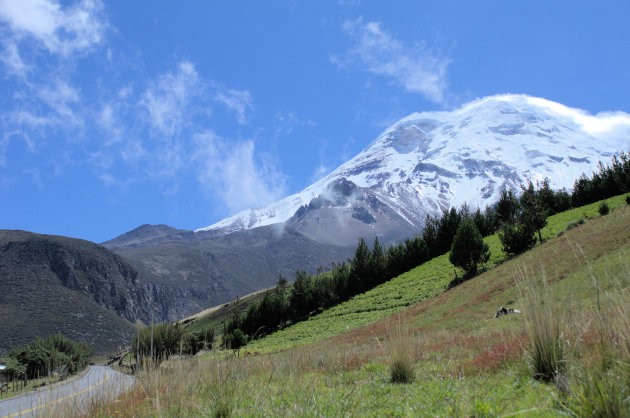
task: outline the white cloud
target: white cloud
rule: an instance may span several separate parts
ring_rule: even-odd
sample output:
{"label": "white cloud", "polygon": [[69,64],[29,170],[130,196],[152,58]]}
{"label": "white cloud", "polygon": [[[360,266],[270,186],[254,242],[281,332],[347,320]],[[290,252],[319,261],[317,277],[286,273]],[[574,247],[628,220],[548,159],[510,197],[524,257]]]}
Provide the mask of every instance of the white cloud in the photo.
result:
{"label": "white cloud", "polygon": [[286,195],[286,178],[276,167],[270,159],[256,158],[255,151],[255,145],[253,141],[244,141],[231,143],[219,137],[212,132],[206,132],[195,136],[197,152],[194,158],[200,162],[203,168],[199,175],[199,181],[218,196],[232,214],[246,208],[263,206],[276,201]]}
{"label": "white cloud", "polygon": [[74,110],[73,105],[79,102],[80,98],[79,90],[70,85],[68,81],[60,79],[56,79],[50,85],[42,86],[37,93],[40,98],[58,117],[58,121],[65,124],[69,123],[74,125],[81,124],[81,121]]}
{"label": "white cloud", "polygon": [[355,44],[341,57],[331,56],[331,61],[342,68],[358,68],[374,74],[391,78],[408,91],[420,93],[434,102],[442,104],[447,86],[446,79],[446,71],[450,60],[441,56],[427,46],[425,42],[407,45],[393,37],[382,29],[379,22],[365,22],[360,18],[353,21],[346,21],[342,26],[343,30],[353,38]]}
{"label": "white cloud", "polygon": [[248,123],[248,112],[254,109],[253,102],[253,98],[250,92],[246,90],[232,90],[219,86],[215,98],[215,99],[226,106],[229,109],[236,113],[238,123],[243,125]]}
{"label": "white cloud", "polygon": [[5,65],[9,73],[9,74],[24,78],[31,67],[25,63],[20,55],[16,43],[7,43],[5,46],[5,51],[0,58]]}
{"label": "white cloud", "polygon": [[10,27],[12,34],[11,39],[7,41],[7,45],[14,45],[21,40],[32,39],[52,53],[66,55],[85,50],[101,42],[108,24],[103,15],[103,6],[99,0],[83,0],[68,7],[62,7],[56,0],[0,0],[0,20]]}
{"label": "white cloud", "polygon": [[582,109],[571,108],[564,105],[541,98],[533,97],[527,97],[527,102],[546,108],[551,114],[569,117],[577,124],[589,134],[596,136],[609,133],[620,128],[630,129],[630,114],[623,112],[601,112],[596,115],[592,115]]}
{"label": "white cloud", "polygon": [[187,60],[179,63],[176,73],[168,72],[160,76],[144,93],[140,103],[148,112],[151,125],[167,135],[172,135],[181,129],[189,115],[189,105],[194,97],[202,92],[204,87],[200,80],[193,64]]}
{"label": "white cloud", "polygon": [[[32,146],[36,148],[45,139],[47,128],[62,129],[68,131],[84,126],[85,106],[82,106],[80,92],[74,85],[72,78],[76,63],[74,59],[77,54],[87,52],[102,41],[108,24],[103,12],[103,6],[99,0],[82,0],[63,7],[57,0],[0,0],[0,58],[7,75],[16,76],[18,81],[10,95],[13,107],[5,109],[8,130],[16,129],[23,131],[25,137],[32,138]],[[66,138],[77,138],[76,131]]]}

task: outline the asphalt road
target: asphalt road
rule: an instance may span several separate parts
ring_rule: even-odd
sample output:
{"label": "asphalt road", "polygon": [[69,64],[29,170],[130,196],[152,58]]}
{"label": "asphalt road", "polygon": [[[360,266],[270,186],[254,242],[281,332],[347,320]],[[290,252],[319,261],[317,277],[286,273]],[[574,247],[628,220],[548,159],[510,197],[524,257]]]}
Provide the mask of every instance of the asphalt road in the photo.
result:
{"label": "asphalt road", "polygon": [[52,416],[68,416],[85,410],[91,400],[100,398],[105,399],[111,399],[132,386],[134,378],[105,366],[91,366],[87,372],[82,377],[67,383],[29,393],[25,395],[0,401],[0,418],[27,417]]}

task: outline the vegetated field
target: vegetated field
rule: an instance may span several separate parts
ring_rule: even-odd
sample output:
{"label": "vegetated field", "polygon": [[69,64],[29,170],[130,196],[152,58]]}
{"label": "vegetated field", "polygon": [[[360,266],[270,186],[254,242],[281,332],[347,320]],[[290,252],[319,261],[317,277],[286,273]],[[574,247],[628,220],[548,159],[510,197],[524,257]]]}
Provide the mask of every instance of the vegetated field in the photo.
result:
{"label": "vegetated field", "polygon": [[[455,276],[454,267],[448,260],[448,253],[435,258],[424,264],[346,302],[342,303],[304,321],[249,344],[245,349],[251,352],[266,352],[284,349],[317,341],[372,322],[401,310],[410,305],[434,296],[446,290]],[[598,210],[599,202],[549,217],[547,226],[542,230],[543,240],[548,240],[566,229],[568,223],[576,219],[589,219],[599,216]],[[484,238],[492,253],[488,265],[488,270],[504,261],[508,258],[503,251],[497,234]],[[617,196],[606,201],[612,209],[625,205],[625,196]]]}
{"label": "vegetated field", "polygon": [[[597,203],[551,217],[544,234],[548,241],[454,288],[445,291],[454,274],[444,255],[307,321],[248,345],[245,350],[269,353],[238,358],[215,352],[198,358],[169,361],[156,370],[147,373],[134,389],[115,403],[93,405],[94,415],[125,415],[186,416],[230,414],[252,416],[288,415],[311,416],[384,416],[538,416],[583,415],[588,385],[597,375],[602,379],[604,391],[628,390],[599,369],[610,370],[602,345],[610,335],[602,331],[601,323],[613,323],[617,315],[628,321],[630,277],[630,207],[623,205],[623,196],[607,200],[613,211],[607,216],[597,217]],[[526,331],[530,312],[493,319],[493,314],[502,306],[524,309],[522,291],[541,286],[542,278],[548,285],[542,289],[562,329],[561,338],[567,372],[554,384],[535,380],[527,362],[530,346]],[[402,352],[408,356],[416,378],[411,383],[395,384],[389,381],[393,353]],[[488,237],[495,264],[503,260],[496,237]],[[590,219],[584,225],[565,231],[568,222],[582,217]]]}
{"label": "vegetated field", "polygon": [[197,314],[184,319],[180,322],[185,324],[185,332],[190,334],[204,331],[210,328],[214,328],[217,332],[221,332],[221,327],[225,321],[229,320],[235,315],[242,314],[251,305],[260,301],[264,295],[264,292],[268,289],[264,289],[245,296],[234,301],[205,310]]}

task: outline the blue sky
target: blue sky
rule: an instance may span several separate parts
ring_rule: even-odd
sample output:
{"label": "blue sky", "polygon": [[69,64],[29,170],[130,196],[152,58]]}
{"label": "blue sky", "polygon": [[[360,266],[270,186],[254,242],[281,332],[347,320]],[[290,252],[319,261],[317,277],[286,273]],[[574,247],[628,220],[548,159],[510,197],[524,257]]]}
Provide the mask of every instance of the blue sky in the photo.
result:
{"label": "blue sky", "polygon": [[242,209],[267,204],[302,189],[363,149],[389,124],[415,111],[453,109],[475,98],[501,93],[521,93],[542,97],[591,112],[630,111],[630,1],[552,1],[400,2],[352,1],[114,1],[0,0],[0,228],[64,235],[102,242],[147,222],[191,229],[207,226]]}

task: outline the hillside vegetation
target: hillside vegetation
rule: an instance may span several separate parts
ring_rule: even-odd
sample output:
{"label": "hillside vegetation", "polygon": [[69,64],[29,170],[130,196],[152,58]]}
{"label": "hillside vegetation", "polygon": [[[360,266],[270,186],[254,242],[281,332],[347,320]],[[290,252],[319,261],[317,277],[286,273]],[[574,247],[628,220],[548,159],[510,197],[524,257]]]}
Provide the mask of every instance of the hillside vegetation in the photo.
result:
{"label": "hillside vegetation", "polygon": [[[507,262],[496,236],[485,238],[491,248],[493,269],[448,290],[454,272],[444,255],[350,300],[298,324],[247,345],[250,355],[240,358],[214,353],[192,359],[172,360],[147,373],[141,383],[114,404],[96,404],[93,408],[94,415],[216,416],[235,415],[258,416],[281,415],[317,416],[362,415],[445,416],[536,416],[593,415],[607,408],[621,408],[619,416],[624,416],[623,404],[614,400],[628,397],[627,382],[617,360],[624,359],[623,344],[630,335],[620,324],[629,319],[626,306],[630,300],[630,207],[626,206],[624,195],[606,200],[612,213],[600,217],[597,203],[553,216],[542,233],[547,242]],[[533,350],[531,328],[532,318],[543,305],[549,323],[559,324],[560,336],[555,343],[562,347],[562,372],[549,383],[532,369]],[[402,359],[412,373],[406,384],[392,383],[391,365]],[[519,308],[523,314],[492,318],[501,306]],[[533,303],[528,288],[543,298],[544,304]],[[587,221],[576,227],[578,218]]]}
{"label": "hillside vegetation", "polygon": [[[448,289],[450,283],[454,278],[454,268],[446,254],[436,258],[373,289],[351,299],[305,321],[270,335],[261,340],[254,341],[245,348],[251,352],[275,351],[320,340],[375,321],[400,310],[412,304],[429,298]],[[598,210],[599,202],[548,217],[548,225],[542,230],[543,240],[548,240],[567,228],[570,222],[579,219],[590,219],[599,215]],[[495,234],[484,239],[490,248],[491,254],[488,270],[505,261],[508,257],[502,250],[498,235]],[[625,196],[617,196],[606,201],[610,208],[616,208],[625,204]]]}

